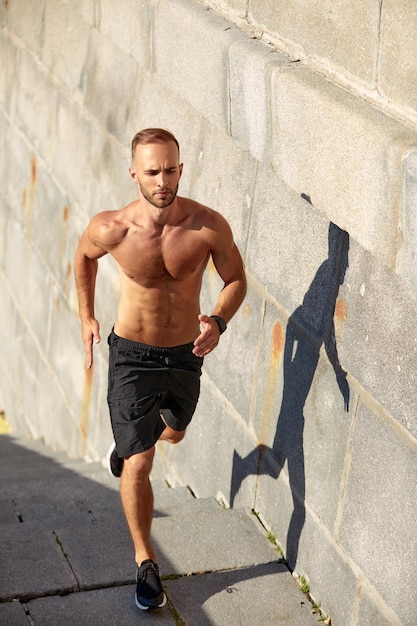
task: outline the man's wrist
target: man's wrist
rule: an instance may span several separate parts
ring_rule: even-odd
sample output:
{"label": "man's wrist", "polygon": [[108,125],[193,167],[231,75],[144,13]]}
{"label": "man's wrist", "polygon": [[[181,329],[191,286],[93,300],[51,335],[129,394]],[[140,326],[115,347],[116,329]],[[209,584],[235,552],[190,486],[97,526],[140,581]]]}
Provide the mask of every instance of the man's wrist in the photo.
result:
{"label": "man's wrist", "polygon": [[227,328],[227,326],[226,321],[222,317],[215,315],[211,315],[210,317],[215,320],[218,326],[221,335],[222,334],[223,334]]}

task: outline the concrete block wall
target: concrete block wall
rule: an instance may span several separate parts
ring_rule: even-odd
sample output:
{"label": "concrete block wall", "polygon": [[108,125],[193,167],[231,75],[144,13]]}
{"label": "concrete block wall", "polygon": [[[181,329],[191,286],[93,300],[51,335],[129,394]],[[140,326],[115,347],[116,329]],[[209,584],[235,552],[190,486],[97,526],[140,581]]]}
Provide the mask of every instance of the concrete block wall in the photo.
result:
{"label": "concrete block wall", "polygon": [[[312,594],[336,625],[415,624],[417,545],[415,539],[417,466],[416,455],[417,272],[416,263],[417,148],[416,9],[412,0],[352,2],[143,0],[3,0],[0,4],[0,276],[1,303],[0,406],[14,431],[33,435],[75,456],[102,459],[111,436],[106,408],[107,338],[116,314],[118,273],[110,258],[100,260],[96,307],[102,330],[93,372],[84,372],[72,261],[78,237],[95,212],[121,207],[136,196],[128,175],[130,139],[139,128],[164,125],[178,136],[185,166],[180,191],[222,212],[230,222],[247,267],[249,285],[247,297],[215,353],[205,360],[200,406],[184,440],[178,447],[159,445],[170,481],[189,485],[198,496],[215,495],[228,506],[252,507],[280,544],[291,568],[308,580]],[[221,285],[210,265],[203,283],[202,310],[209,312]]]}

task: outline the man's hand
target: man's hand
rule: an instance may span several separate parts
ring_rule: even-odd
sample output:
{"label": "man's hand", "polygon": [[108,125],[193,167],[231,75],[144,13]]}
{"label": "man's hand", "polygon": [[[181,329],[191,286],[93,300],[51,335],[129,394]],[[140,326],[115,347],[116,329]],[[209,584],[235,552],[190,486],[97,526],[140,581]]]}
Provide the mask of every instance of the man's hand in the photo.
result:
{"label": "man's hand", "polygon": [[94,318],[90,320],[82,320],[82,339],[84,348],[85,356],[85,364],[87,369],[91,369],[93,362],[93,342],[97,344],[100,342],[99,322]]}
{"label": "man's hand", "polygon": [[219,328],[217,322],[212,318],[206,315],[199,315],[198,318],[202,327],[202,331],[199,336],[195,339],[193,353],[199,357],[203,357],[212,352],[219,342],[220,334]]}

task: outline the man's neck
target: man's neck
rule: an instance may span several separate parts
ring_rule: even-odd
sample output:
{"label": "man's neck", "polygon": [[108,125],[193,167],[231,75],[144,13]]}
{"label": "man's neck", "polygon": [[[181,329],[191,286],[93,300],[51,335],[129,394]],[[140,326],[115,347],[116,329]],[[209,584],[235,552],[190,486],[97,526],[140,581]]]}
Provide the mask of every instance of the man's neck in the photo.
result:
{"label": "man's neck", "polygon": [[156,207],[145,199],[142,196],[139,201],[139,213],[143,221],[150,226],[175,226],[184,218],[181,198],[175,197],[174,201],[169,205],[165,207]]}

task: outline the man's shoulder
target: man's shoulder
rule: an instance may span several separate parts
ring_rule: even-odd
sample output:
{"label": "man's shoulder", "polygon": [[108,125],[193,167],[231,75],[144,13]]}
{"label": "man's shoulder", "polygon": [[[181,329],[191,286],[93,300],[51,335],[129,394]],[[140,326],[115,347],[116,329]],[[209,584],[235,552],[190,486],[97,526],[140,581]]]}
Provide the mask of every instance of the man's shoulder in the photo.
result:
{"label": "man's shoulder", "polygon": [[202,226],[207,226],[211,228],[216,224],[221,224],[226,222],[225,218],[217,211],[195,200],[181,196],[180,200],[185,211],[196,220],[200,222]]}
{"label": "man's shoulder", "polygon": [[92,219],[88,227],[88,233],[91,240],[97,245],[104,248],[110,247],[118,244],[127,233],[128,227],[125,217],[125,213],[127,206],[123,209],[108,211],[104,211],[96,214]]}

